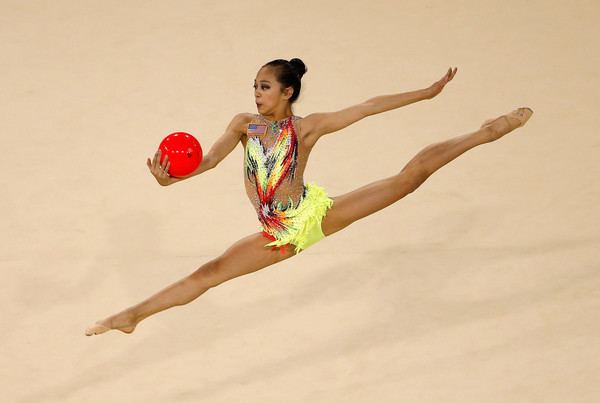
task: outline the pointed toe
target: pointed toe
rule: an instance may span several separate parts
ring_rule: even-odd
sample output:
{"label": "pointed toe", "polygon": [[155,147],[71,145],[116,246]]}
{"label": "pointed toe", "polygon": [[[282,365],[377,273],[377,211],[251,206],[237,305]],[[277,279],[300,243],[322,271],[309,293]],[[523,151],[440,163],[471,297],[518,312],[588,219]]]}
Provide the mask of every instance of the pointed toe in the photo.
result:
{"label": "pointed toe", "polygon": [[97,335],[106,332],[106,331],[110,330],[110,328],[105,326],[98,323],[96,323],[86,328],[85,335],[88,336]]}

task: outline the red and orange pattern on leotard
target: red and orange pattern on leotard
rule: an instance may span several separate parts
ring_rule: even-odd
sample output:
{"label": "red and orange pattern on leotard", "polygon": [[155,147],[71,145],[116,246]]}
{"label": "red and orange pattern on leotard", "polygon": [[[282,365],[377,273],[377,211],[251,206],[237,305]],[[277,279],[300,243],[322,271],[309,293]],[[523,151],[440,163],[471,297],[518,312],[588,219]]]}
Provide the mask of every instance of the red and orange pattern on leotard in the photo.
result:
{"label": "red and orange pattern on leotard", "polygon": [[259,137],[249,137],[245,148],[245,168],[246,176],[255,187],[259,202],[258,211],[258,217],[266,232],[277,239],[286,234],[292,222],[292,218],[290,214],[294,209],[293,201],[290,196],[285,204],[275,198],[276,191],[285,180],[292,181],[296,172],[298,153],[298,141],[291,117],[289,117],[277,133],[269,133],[270,136],[275,136],[273,144],[266,149]]}

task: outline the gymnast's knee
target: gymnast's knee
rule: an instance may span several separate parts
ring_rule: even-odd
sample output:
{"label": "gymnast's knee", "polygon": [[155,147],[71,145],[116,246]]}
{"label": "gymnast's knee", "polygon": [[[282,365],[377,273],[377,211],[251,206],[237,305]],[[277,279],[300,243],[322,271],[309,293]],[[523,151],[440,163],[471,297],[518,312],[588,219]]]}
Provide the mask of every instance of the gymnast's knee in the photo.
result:
{"label": "gymnast's knee", "polygon": [[223,282],[219,279],[220,277],[220,270],[222,257],[220,256],[204,264],[189,276],[192,280],[201,283],[204,287],[209,288],[215,287]]}
{"label": "gymnast's knee", "polygon": [[423,165],[417,162],[411,164],[407,164],[400,173],[396,175],[396,182],[399,189],[402,193],[412,193],[431,175]]}

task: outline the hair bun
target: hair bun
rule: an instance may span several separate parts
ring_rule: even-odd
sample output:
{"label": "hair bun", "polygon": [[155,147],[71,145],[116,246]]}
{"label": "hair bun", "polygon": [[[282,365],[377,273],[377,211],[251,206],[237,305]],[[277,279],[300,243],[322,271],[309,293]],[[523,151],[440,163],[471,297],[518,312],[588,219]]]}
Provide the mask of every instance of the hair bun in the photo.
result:
{"label": "hair bun", "polygon": [[306,67],[304,63],[301,59],[297,58],[292,58],[289,62],[296,73],[298,74],[299,78],[303,78],[302,77],[307,71]]}

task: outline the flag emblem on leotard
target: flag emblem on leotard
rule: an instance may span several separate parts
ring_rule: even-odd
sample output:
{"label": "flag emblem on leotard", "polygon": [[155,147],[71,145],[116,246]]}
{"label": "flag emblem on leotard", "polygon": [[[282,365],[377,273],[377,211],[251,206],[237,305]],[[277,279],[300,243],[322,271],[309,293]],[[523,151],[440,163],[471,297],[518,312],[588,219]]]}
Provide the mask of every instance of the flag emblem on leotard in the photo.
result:
{"label": "flag emblem on leotard", "polygon": [[248,135],[255,134],[264,134],[266,133],[267,125],[263,124],[248,124],[248,128],[247,133]]}

